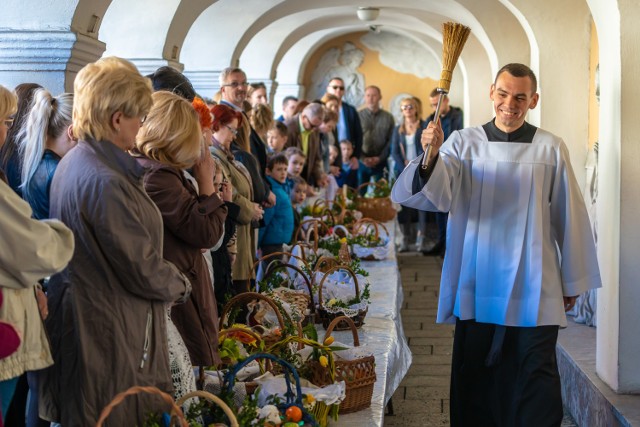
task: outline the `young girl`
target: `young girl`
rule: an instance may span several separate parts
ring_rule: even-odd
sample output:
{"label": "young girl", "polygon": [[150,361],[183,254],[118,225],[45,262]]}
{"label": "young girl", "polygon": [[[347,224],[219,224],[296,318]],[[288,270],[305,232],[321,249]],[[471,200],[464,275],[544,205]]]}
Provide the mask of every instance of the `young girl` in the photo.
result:
{"label": "young girl", "polygon": [[[290,192],[291,204],[293,209],[294,223],[294,234],[297,229],[301,221],[300,213],[299,212],[307,196],[308,185],[303,178],[298,176],[299,177],[287,178],[290,183]],[[292,237],[291,243],[295,244],[297,240],[295,234]]]}

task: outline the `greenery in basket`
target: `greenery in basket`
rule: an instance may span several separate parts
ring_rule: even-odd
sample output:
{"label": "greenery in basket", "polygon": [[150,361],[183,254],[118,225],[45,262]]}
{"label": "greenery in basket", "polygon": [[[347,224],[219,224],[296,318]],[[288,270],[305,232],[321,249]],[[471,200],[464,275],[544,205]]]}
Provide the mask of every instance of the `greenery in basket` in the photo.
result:
{"label": "greenery in basket", "polygon": [[332,307],[349,308],[354,305],[358,304],[362,302],[370,303],[370,295],[369,282],[367,281],[365,285],[360,294],[353,297],[346,301],[334,298],[330,299],[326,304],[327,307]]}
{"label": "greenery in basket", "polygon": [[361,246],[370,248],[373,247],[384,246],[384,241],[380,237],[376,237],[374,233],[367,233],[365,234],[361,234],[348,238],[347,241],[349,245],[354,245],[356,244]]}
{"label": "greenery in basket", "polygon": [[383,178],[377,181],[377,185],[371,186],[369,187],[370,189],[365,195],[366,198],[380,198],[389,197],[393,186],[394,182],[393,180],[389,181]]}

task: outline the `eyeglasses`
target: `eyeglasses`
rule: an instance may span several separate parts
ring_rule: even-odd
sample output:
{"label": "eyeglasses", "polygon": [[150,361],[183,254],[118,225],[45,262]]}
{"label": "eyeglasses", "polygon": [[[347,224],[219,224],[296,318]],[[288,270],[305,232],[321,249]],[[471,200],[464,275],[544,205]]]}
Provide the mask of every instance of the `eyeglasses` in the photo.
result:
{"label": "eyeglasses", "polygon": [[228,125],[223,125],[235,136],[237,136],[238,132],[238,129],[235,129]]}
{"label": "eyeglasses", "polygon": [[401,108],[403,110],[410,110],[414,109],[414,106],[412,105],[402,105]]}
{"label": "eyeglasses", "polygon": [[334,89],[335,90],[339,90],[344,91],[345,89],[345,87],[344,86],[340,86],[334,85],[330,87]]}
{"label": "eyeglasses", "polygon": [[143,125],[145,122],[147,118],[147,115],[144,115],[140,120],[141,125]]}
{"label": "eyeglasses", "polygon": [[224,87],[228,87],[237,88],[241,86],[246,87],[248,86],[248,82],[235,82],[235,81],[230,83],[222,85]]}
{"label": "eyeglasses", "polygon": [[14,122],[14,120],[13,118],[9,118],[4,120],[4,123],[7,128],[11,128]]}

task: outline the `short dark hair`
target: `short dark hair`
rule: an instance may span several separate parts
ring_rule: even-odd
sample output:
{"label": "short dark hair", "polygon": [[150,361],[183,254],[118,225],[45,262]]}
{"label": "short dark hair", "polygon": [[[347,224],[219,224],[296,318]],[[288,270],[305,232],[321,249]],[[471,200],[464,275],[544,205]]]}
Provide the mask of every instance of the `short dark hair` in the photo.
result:
{"label": "short dark hair", "polygon": [[280,134],[282,136],[288,136],[288,129],[286,125],[282,122],[275,120],[270,130],[274,130]]}
{"label": "short dark hair", "polygon": [[532,93],[537,93],[537,79],[534,72],[527,66],[523,64],[519,63],[509,63],[502,67],[497,73],[494,82],[494,86],[497,82],[498,78],[502,73],[507,72],[511,75],[515,77],[529,77],[531,83]]}
{"label": "short dark hair", "polygon": [[265,89],[266,91],[266,87],[265,83],[261,82],[252,82],[254,83],[250,83],[250,85],[253,90],[260,89]]}
{"label": "short dark hair", "polygon": [[374,85],[370,85],[365,88],[365,91],[369,89],[373,89],[376,90],[381,96],[381,90],[378,86]]}
{"label": "short dark hair", "polygon": [[270,156],[267,161],[267,169],[272,170],[277,164],[281,164],[288,165],[288,160],[286,156],[281,153],[277,153]]}
{"label": "short dark hair", "polygon": [[338,76],[335,76],[329,79],[329,83],[334,80],[338,80],[342,82],[343,86],[344,84],[344,80],[342,78]]}
{"label": "short dark hair", "polygon": [[298,102],[298,98],[294,96],[287,96],[283,98],[282,105],[284,107],[291,101],[293,101]]}
{"label": "short dark hair", "polygon": [[163,90],[171,92],[184,98],[191,102],[196,96],[196,92],[189,79],[177,70],[169,66],[164,66],[159,68],[153,73],[147,76],[151,80],[154,91],[158,91]]}
{"label": "short dark hair", "polygon": [[434,88],[430,93],[429,97],[432,98],[437,96],[442,92],[439,92],[438,88]]}

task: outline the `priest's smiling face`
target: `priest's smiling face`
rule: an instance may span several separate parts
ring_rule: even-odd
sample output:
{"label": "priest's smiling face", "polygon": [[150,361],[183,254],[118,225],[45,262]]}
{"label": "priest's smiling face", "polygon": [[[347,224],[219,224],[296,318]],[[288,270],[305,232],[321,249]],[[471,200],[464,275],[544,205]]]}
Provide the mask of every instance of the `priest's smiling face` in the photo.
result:
{"label": "priest's smiling face", "polygon": [[501,130],[507,133],[513,132],[522,126],[525,120],[528,110],[536,107],[538,101],[539,95],[532,92],[532,83],[529,77],[516,77],[505,71],[498,76],[496,83],[491,86],[490,97],[493,101],[496,118],[495,124]]}

